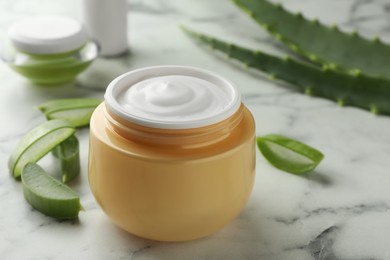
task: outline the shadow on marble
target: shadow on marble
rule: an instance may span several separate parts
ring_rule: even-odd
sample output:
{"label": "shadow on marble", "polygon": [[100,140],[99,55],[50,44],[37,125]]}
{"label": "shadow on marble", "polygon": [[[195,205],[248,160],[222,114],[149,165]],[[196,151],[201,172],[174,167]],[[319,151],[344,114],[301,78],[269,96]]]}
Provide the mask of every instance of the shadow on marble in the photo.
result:
{"label": "shadow on marble", "polygon": [[323,173],[316,170],[313,171],[307,174],[301,175],[297,175],[299,176],[310,181],[313,181],[323,186],[331,186],[333,183],[332,179],[327,175]]}
{"label": "shadow on marble", "polygon": [[93,63],[86,71],[79,76],[75,83],[78,88],[93,91],[104,91],[110,82],[118,76],[132,69],[132,64],[131,59],[133,55],[129,52],[119,57],[105,58],[106,59],[100,58]]}
{"label": "shadow on marble", "polygon": [[33,84],[26,80],[18,85],[22,88],[19,88],[20,91],[23,91],[23,93],[18,93],[19,95],[23,95],[26,99],[33,100],[37,97],[43,97],[47,100],[60,98],[75,97],[79,97],[81,98],[86,97],[90,97],[90,91],[87,91],[78,87],[77,81],[71,82],[64,84],[56,86],[45,86]]}

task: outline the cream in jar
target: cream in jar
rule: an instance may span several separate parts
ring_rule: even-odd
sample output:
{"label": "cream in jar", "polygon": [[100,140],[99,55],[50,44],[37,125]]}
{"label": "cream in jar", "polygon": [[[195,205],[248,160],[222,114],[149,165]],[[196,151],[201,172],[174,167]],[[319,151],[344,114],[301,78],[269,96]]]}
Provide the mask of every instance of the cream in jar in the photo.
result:
{"label": "cream in jar", "polygon": [[253,118],[248,110],[241,102],[240,95],[235,86],[223,78],[208,71],[196,68],[179,66],[160,66],[136,70],[123,75],[112,81],[108,87],[105,96],[105,102],[96,109],[91,120],[89,171],[90,186],[99,204],[114,223],[133,234],[150,239],[165,241],[180,241],[193,239],[212,234],[234,219],[245,205],[253,187],[255,167],[255,127]]}

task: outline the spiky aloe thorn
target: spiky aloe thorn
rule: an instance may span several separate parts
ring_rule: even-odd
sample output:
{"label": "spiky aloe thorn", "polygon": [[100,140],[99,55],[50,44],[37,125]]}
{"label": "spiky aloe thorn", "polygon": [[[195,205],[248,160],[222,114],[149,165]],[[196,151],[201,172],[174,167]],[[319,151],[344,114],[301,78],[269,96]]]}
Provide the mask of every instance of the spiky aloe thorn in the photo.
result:
{"label": "spiky aloe thorn", "polygon": [[282,35],[280,34],[276,34],[278,33],[274,34],[274,38],[278,40],[279,41],[283,40],[282,39]]}
{"label": "spiky aloe thorn", "polygon": [[357,69],[353,69],[353,71],[352,69],[350,73],[356,77],[358,77],[362,75],[362,74],[361,70]]}
{"label": "spiky aloe thorn", "polygon": [[345,100],[342,98],[338,98],[337,100],[337,104],[342,107],[345,106]]}
{"label": "spiky aloe thorn", "polygon": [[312,20],[313,24],[317,25],[321,25],[318,18],[315,18]]}
{"label": "spiky aloe thorn", "polygon": [[227,54],[226,55],[229,60],[231,57],[231,53],[233,48],[233,44],[229,44],[227,47]]}
{"label": "spiky aloe thorn", "polygon": [[[390,79],[390,46],[386,44],[373,44],[373,42],[379,43],[378,39],[371,41],[361,37],[356,31],[355,36],[342,32],[337,26],[332,30],[322,24],[316,19],[310,21],[298,14],[295,15],[287,11],[279,5],[270,2],[266,0],[235,0],[234,3],[239,7],[245,10],[248,9],[254,13],[253,19],[260,24],[268,24],[268,31],[277,39],[288,46],[291,44],[298,46],[297,50],[291,49],[296,53],[305,57],[320,65],[324,63],[336,63],[338,69],[348,71],[352,69],[359,68],[367,74],[380,78],[384,75]],[[318,57],[315,61],[309,57],[312,53]]]}
{"label": "spiky aloe thorn", "polygon": [[332,24],[330,28],[335,31],[339,31],[339,27],[335,24],[333,24],[333,26]]}
{"label": "spiky aloe thorn", "polygon": [[[300,88],[304,91],[308,91],[307,85],[312,89],[311,93],[337,101],[343,96],[343,102],[349,105],[359,107],[370,110],[374,113],[382,112],[380,113],[390,114],[390,82],[386,80],[368,76],[362,73],[359,77],[337,70],[330,69],[325,72],[317,67],[292,59],[287,62],[284,59],[238,46],[234,45],[231,53],[232,57],[242,62],[249,63],[251,67],[262,71],[294,85]],[[216,49],[226,53],[229,44],[218,39],[210,40],[210,36],[203,35],[198,33],[188,33],[190,35],[206,44],[214,43]]]}
{"label": "spiky aloe thorn", "polygon": [[298,47],[297,45],[293,44],[289,44],[289,46],[288,46],[292,51],[297,52],[299,48]]}
{"label": "spiky aloe thorn", "polygon": [[352,36],[355,37],[360,37],[360,36],[357,30],[353,30],[351,33]]}
{"label": "spiky aloe thorn", "polygon": [[333,63],[328,63],[327,65],[330,70],[334,70],[337,69],[337,65]]}
{"label": "spiky aloe thorn", "polygon": [[313,94],[313,89],[311,87],[307,87],[304,89],[304,93],[309,96],[312,96]]}
{"label": "spiky aloe thorn", "polygon": [[374,43],[379,44],[381,43],[381,40],[379,36],[375,36],[372,40]]}
{"label": "spiky aloe thorn", "polygon": [[377,106],[373,105],[370,107],[370,112],[376,115],[378,115],[379,114],[379,110]]}
{"label": "spiky aloe thorn", "polygon": [[246,10],[247,15],[253,19],[255,18],[255,14],[250,10]]}
{"label": "spiky aloe thorn", "polygon": [[318,61],[318,57],[314,54],[310,54],[308,57],[311,61],[315,62]]}
{"label": "spiky aloe thorn", "polygon": [[[275,5],[277,9],[281,10],[285,10],[284,9],[281,3],[276,3]],[[237,2],[239,2],[238,0]]]}
{"label": "spiky aloe thorn", "polygon": [[322,71],[324,71],[325,72],[330,70],[331,69],[329,65],[330,64],[323,64],[322,67]]}
{"label": "spiky aloe thorn", "polygon": [[299,12],[296,14],[299,19],[304,19],[304,17],[302,13],[303,12]]}

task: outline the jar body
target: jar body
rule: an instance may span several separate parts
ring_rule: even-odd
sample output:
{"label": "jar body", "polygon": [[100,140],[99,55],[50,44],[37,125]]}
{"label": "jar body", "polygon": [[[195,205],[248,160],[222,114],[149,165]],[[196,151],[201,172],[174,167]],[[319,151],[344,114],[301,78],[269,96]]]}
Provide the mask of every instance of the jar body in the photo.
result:
{"label": "jar body", "polygon": [[182,241],[194,239],[209,235],[220,229],[234,219],[245,206],[253,187],[255,174],[255,127],[253,118],[248,110],[243,106],[240,111],[242,118],[237,126],[222,140],[203,147],[189,148],[178,146],[172,147],[168,145],[158,146],[148,143],[134,142],[123,137],[111,129],[105,117],[106,108],[103,103],[96,110],[91,118],[90,131],[89,178],[91,189],[101,207],[114,223],[131,233],[144,238],[162,241]]}

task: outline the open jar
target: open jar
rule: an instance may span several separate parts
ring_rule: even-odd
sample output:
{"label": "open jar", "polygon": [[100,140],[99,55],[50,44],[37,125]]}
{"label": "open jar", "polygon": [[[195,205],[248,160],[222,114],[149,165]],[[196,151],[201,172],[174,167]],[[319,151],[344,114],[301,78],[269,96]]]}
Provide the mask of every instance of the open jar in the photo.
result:
{"label": "open jar", "polygon": [[78,21],[71,18],[59,16],[37,16],[22,20],[11,26],[8,32],[8,40],[1,50],[1,58],[13,69],[36,84],[43,85],[56,85],[65,83],[71,81],[80,73],[85,70],[98,55],[98,48],[97,44],[90,40],[84,27]]}
{"label": "open jar", "polygon": [[122,75],[111,82],[106,91],[105,100],[94,112],[91,119],[90,127],[89,183],[96,200],[114,223],[131,233],[141,237],[162,241],[183,241],[204,237],[217,231],[235,218],[246,204],[252,190],[255,176],[255,122],[250,112],[241,102],[240,95],[235,86],[223,78],[205,70],[191,67],[175,66],[161,66],[139,69]]}

